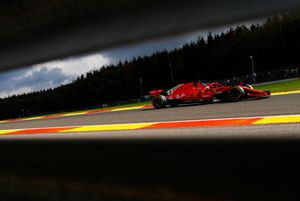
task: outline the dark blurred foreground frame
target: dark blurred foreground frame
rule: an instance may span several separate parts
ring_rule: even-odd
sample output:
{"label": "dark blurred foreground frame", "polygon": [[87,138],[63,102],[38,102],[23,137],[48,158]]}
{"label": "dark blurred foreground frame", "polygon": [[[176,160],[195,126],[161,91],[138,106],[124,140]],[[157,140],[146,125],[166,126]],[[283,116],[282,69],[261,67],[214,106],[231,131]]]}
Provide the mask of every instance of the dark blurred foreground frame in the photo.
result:
{"label": "dark blurred foreground frame", "polygon": [[0,161],[0,199],[12,201],[23,200],[70,200],[74,201],[105,200],[221,200],[271,200],[298,200],[299,194],[300,176],[299,172],[300,140],[284,140],[159,140],[161,141],[151,140],[112,141],[108,140],[96,141],[63,141],[59,140],[41,141],[0,141],[1,156]]}

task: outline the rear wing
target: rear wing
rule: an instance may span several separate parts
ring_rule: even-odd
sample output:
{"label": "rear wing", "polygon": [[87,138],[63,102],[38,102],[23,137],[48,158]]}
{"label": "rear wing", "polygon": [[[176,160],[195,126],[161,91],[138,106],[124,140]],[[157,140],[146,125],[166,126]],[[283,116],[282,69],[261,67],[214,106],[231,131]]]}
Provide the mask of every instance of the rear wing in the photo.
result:
{"label": "rear wing", "polygon": [[154,97],[160,95],[163,91],[164,93],[165,89],[157,89],[155,90],[151,90],[149,93],[151,97]]}

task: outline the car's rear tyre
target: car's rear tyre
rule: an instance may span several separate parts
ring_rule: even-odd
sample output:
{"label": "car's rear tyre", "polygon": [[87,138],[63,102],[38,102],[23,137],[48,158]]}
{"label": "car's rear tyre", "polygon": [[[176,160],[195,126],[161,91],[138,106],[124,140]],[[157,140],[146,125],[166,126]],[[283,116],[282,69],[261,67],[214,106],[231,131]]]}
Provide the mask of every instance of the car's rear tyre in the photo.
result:
{"label": "car's rear tyre", "polygon": [[233,87],[228,91],[227,96],[228,100],[232,102],[236,102],[242,99],[242,98],[245,94],[245,92],[243,88],[239,86],[235,86]]}
{"label": "car's rear tyre", "polygon": [[157,96],[152,99],[152,103],[153,107],[157,108],[155,109],[160,109],[166,107],[167,102],[167,98],[165,96],[161,95],[160,95],[158,96]]}

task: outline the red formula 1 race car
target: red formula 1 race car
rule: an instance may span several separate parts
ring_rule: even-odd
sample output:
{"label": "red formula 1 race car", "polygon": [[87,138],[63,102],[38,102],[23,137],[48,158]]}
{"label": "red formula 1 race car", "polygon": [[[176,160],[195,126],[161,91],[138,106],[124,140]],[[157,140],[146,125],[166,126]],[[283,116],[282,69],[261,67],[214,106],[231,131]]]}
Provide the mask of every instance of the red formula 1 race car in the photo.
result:
{"label": "red formula 1 race car", "polygon": [[152,105],[157,109],[165,107],[168,105],[172,106],[176,106],[179,104],[199,102],[213,102],[213,100],[229,101],[234,102],[247,98],[261,98],[270,96],[270,91],[264,91],[256,90],[250,85],[245,85],[241,84],[236,86],[226,86],[221,84],[217,82],[207,83],[209,84],[203,84],[199,82],[192,82],[188,83],[180,84],[168,90],[159,89],[150,91],[150,95],[152,98]]}

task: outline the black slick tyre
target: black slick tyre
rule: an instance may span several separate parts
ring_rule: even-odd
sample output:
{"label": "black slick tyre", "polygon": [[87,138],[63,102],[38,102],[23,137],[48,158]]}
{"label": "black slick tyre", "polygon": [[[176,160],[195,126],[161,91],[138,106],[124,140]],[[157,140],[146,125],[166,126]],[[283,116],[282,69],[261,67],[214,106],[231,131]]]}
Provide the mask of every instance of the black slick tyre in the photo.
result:
{"label": "black slick tyre", "polygon": [[243,88],[239,86],[235,86],[233,87],[228,91],[227,96],[228,100],[232,102],[236,102],[242,99],[242,98],[245,94],[245,92]]}
{"label": "black slick tyre", "polygon": [[154,108],[159,109],[166,107],[167,102],[167,98],[165,96],[161,95],[157,96],[152,99],[152,104]]}

